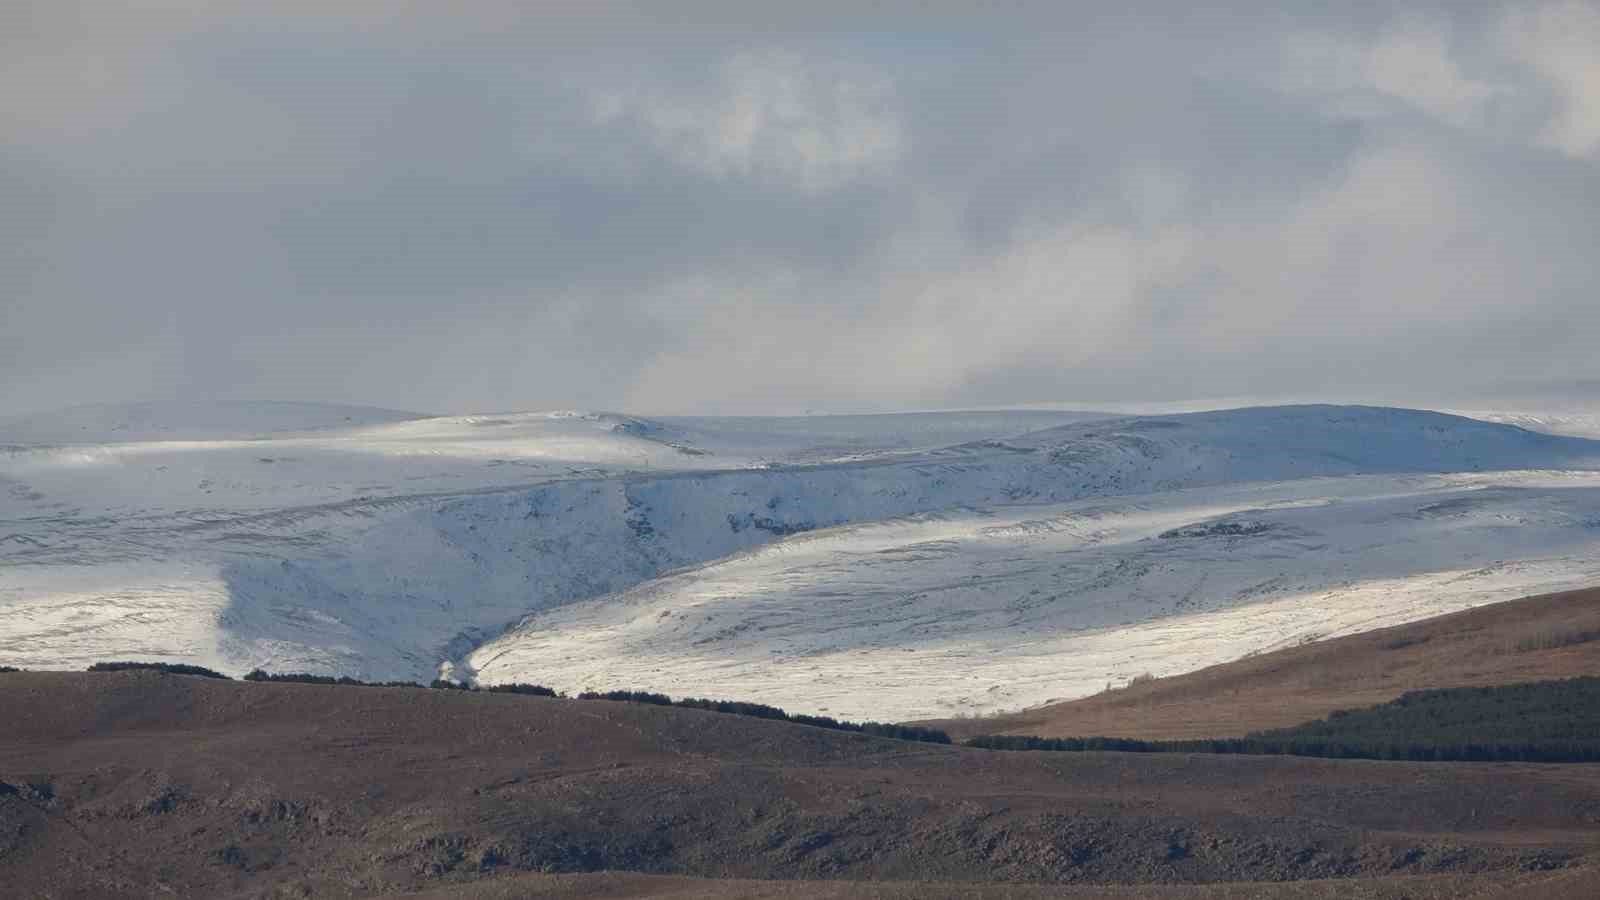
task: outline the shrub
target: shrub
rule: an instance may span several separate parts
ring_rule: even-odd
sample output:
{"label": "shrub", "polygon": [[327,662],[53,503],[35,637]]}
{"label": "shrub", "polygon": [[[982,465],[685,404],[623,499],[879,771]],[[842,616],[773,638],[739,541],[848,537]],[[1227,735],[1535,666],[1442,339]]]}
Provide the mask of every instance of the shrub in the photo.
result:
{"label": "shrub", "polygon": [[231,680],[228,676],[207,668],[186,664],[134,661],[97,662],[88,667],[88,672],[109,672],[135,670],[156,670],[167,674],[190,675],[225,680]]}
{"label": "shrub", "polygon": [[0,673],[7,673],[24,671],[15,667],[7,666],[0,666]]}
{"label": "shrub", "polygon": [[322,684],[332,685],[337,684],[359,685],[364,683],[351,678],[309,674],[311,673],[290,673],[272,674],[258,668],[244,675],[242,680],[265,682],[284,682]]}
{"label": "shrub", "polygon": [[791,715],[779,708],[764,704],[739,701],[714,700],[701,698],[685,698],[674,701],[667,695],[644,691],[615,690],[604,692],[583,692],[577,699],[625,701],[703,710],[721,713],[746,716],[893,739],[948,744],[952,742],[945,732],[935,729],[913,726],[872,722],[858,723],[837,720],[831,717],[799,714]]}
{"label": "shrub", "polygon": [[1389,638],[1380,644],[1381,649],[1393,651],[1425,643],[1431,639],[1428,635],[1404,634]]}
{"label": "shrub", "polygon": [[605,692],[583,692],[578,695],[579,700],[595,700],[628,701],[657,705],[670,706],[673,702],[670,697],[663,694],[642,691],[620,690],[614,690]]}
{"label": "shrub", "polygon": [[951,740],[947,733],[937,729],[905,725],[870,722],[862,724],[862,731],[866,734],[900,740],[945,744],[950,744]]}
{"label": "shrub", "polygon": [[260,682],[301,683],[348,686],[394,687],[404,687],[421,688],[425,686],[413,681],[399,681],[367,682],[347,676],[333,676],[304,673],[270,673],[258,668],[244,675],[242,680]]}
{"label": "shrub", "polygon": [[814,716],[803,714],[797,714],[787,717],[793,723],[834,730],[857,731],[861,730],[861,726],[855,723],[843,722],[827,716]]}
{"label": "shrub", "polygon": [[520,683],[509,683],[489,686],[482,689],[488,692],[518,694],[535,696],[554,697],[565,696],[552,689],[539,685]]}
{"label": "shrub", "polygon": [[684,698],[674,702],[676,706],[761,718],[779,720],[790,720],[790,718],[782,709],[764,704],[736,701],[715,700],[696,698]]}

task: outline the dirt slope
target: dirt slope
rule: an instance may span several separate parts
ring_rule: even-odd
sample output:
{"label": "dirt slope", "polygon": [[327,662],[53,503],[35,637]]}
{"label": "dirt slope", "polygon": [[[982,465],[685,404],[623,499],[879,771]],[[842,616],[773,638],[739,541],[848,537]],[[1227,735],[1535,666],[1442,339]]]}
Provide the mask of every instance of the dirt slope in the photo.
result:
{"label": "dirt slope", "polygon": [[1004,753],[891,741],[716,713],[619,703],[421,690],[245,683],[134,672],[4,674],[0,684],[0,885],[24,897],[265,896],[357,897],[467,884],[524,872],[630,872],[711,878],[1170,884],[1491,873],[1494,879],[1577,864],[1600,847],[1600,767],[1370,763],[1283,758]]}
{"label": "dirt slope", "polygon": [[1115,690],[1091,697],[1002,716],[934,723],[958,737],[984,733],[1059,737],[1100,735],[1148,739],[1231,737],[1262,729],[1284,727],[1323,717],[1332,710],[1375,705],[1415,689],[1502,684],[1600,674],[1600,588],[1514,600],[1404,625],[1268,653],[1182,675]]}

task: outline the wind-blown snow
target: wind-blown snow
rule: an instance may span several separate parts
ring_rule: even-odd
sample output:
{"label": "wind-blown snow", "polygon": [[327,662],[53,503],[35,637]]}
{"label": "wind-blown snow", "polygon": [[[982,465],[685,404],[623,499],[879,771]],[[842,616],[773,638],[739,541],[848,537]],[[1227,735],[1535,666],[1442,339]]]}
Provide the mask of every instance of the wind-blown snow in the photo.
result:
{"label": "wind-blown snow", "polygon": [[1283,642],[1403,619],[1594,578],[1600,443],[1434,413],[1362,407],[1282,407],[1138,418],[1040,411],[771,419],[658,419],[571,413],[381,419],[332,428],[321,412],[257,436],[167,428],[179,440],[31,444],[0,434],[0,663],[67,668],[110,657],[179,658],[237,672],[256,667],[428,679],[442,666],[487,680],[534,680],[565,687],[626,686],[764,700],[795,709],[884,718],[1012,707],[1082,692],[1144,671],[1175,672]]}

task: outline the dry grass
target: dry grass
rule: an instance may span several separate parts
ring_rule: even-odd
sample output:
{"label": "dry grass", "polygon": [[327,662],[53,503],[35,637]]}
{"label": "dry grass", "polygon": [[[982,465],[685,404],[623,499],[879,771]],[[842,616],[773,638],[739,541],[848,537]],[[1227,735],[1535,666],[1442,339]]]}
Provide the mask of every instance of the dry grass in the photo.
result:
{"label": "dry grass", "polygon": [[1409,690],[1503,684],[1600,674],[1600,588],[1509,601],[1400,626],[1262,654],[1180,676],[1155,679],[1138,678],[1124,688],[1082,699],[979,720],[925,723],[945,728],[957,740],[980,733],[1029,734],[1046,737],[1111,736],[1156,740],[1243,736],[1247,732],[1291,726],[1326,716],[1331,710],[1358,708],[1386,702]]}
{"label": "dry grass", "polygon": [[[1600,766],[1429,764],[1185,755],[1005,753],[880,739],[734,715],[640,704],[433,690],[223,681],[150,672],[6,674],[0,689],[0,897],[372,897],[428,890],[431,897],[932,897],[1202,900],[1225,897],[1455,898],[1600,851]],[[594,870],[649,873],[534,878],[525,872]],[[1117,692],[1122,695],[1160,689],[1164,680]]]}
{"label": "dry grass", "polygon": [[1536,630],[1517,639],[1512,648],[1514,652],[1527,652],[1556,649],[1586,643],[1600,639],[1600,627],[1585,627],[1563,626]]}
{"label": "dry grass", "polygon": [[872,883],[841,881],[774,881],[718,880],[616,873],[584,875],[531,875],[474,882],[470,886],[438,888],[417,894],[394,895],[386,900],[618,900],[634,898],[785,900],[1086,900],[1468,900],[1516,900],[1533,897],[1549,900],[1590,900],[1600,892],[1600,870],[1586,868],[1562,872],[1461,876],[1379,878],[1375,879],[1217,885],[1098,886],[986,885],[941,883]]}

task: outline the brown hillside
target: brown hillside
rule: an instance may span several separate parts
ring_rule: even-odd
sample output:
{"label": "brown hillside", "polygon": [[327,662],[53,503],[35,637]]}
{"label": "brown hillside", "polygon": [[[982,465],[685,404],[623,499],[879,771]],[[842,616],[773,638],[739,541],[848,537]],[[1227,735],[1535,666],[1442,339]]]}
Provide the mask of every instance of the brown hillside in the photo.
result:
{"label": "brown hillside", "polygon": [[1212,885],[1103,886],[986,885],[916,882],[778,881],[718,880],[619,873],[563,875],[526,875],[480,880],[471,884],[395,895],[390,900],[619,900],[644,897],[695,900],[702,898],[739,898],[743,900],[905,900],[1215,900],[1528,900],[1591,900],[1600,893],[1600,869],[1581,867],[1558,872],[1507,873],[1445,876],[1418,876],[1349,880]]}
{"label": "brown hillside", "polygon": [[[893,741],[730,715],[633,704],[425,690],[229,682],[145,672],[0,674],[0,894],[9,897],[367,897],[427,889],[457,889],[455,896],[636,896],[664,891],[698,896],[700,883],[617,876],[502,881],[520,873],[628,871],[654,876],[831,881],[826,885],[716,885],[716,896],[974,896],[965,882],[1176,884],[1346,878],[1330,889],[1305,884],[1272,896],[1460,896],[1460,878],[1485,889],[1586,860],[1600,847],[1600,766],[1381,763],[1287,758],[1008,753]],[[1149,888],[1123,896],[1206,898],[1220,894]],[[844,881],[942,882],[946,885],[854,886]],[[1438,877],[1390,890],[1394,875]],[[975,896],[1038,896],[1000,886]]]}
{"label": "brown hillside", "polygon": [[1492,685],[1600,674],[1600,589],[1587,589],[1499,603],[1408,624],[1263,654],[1179,676],[1133,685],[1091,697],[990,718],[933,723],[960,737],[983,733],[1059,737],[1100,735],[1148,739],[1231,737],[1262,729],[1285,727],[1324,717],[1333,710],[1375,705],[1416,689]]}

